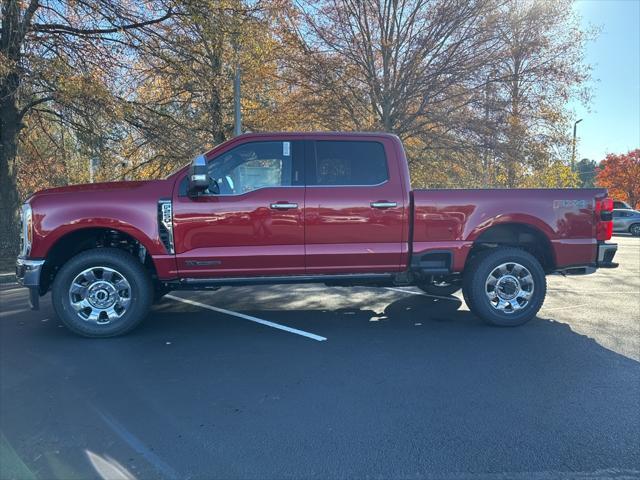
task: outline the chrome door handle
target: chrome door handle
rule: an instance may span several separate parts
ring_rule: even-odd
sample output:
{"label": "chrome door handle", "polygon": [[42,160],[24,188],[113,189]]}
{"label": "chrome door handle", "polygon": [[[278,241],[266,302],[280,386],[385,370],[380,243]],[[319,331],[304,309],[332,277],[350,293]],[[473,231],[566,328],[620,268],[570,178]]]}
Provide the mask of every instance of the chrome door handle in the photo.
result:
{"label": "chrome door handle", "polygon": [[382,201],[378,202],[373,202],[369,205],[373,208],[384,209],[397,207],[397,202],[385,202]]}
{"label": "chrome door handle", "polygon": [[298,208],[298,204],[296,203],[272,203],[270,206],[271,209],[277,209],[281,210],[294,209]]}

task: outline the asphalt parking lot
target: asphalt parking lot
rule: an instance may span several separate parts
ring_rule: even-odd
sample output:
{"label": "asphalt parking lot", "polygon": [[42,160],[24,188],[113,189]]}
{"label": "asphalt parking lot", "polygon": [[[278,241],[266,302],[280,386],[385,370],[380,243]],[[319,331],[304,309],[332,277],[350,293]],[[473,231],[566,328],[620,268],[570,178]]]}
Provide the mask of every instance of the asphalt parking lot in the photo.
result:
{"label": "asphalt parking lot", "polygon": [[124,338],[91,341],[71,335],[55,318],[47,295],[39,312],[28,311],[26,290],[2,286],[0,324],[0,479],[9,478],[443,478],[637,478],[640,474],[640,239],[620,236],[617,260],[622,267],[582,277],[550,276],[547,300],[537,319],[520,328],[506,329],[488,327],[470,313],[459,297],[433,298],[411,289],[327,288],[320,286],[289,286],[222,289],[216,292],[175,293],[157,305],[142,326]]}

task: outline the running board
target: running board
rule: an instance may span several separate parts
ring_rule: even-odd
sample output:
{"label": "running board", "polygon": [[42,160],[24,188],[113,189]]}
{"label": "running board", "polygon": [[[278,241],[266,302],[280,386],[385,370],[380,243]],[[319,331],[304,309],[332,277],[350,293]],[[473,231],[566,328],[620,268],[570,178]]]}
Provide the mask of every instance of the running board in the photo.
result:
{"label": "running board", "polygon": [[212,278],[188,278],[176,281],[164,282],[167,286],[173,290],[177,290],[181,289],[190,290],[206,289],[227,286],[240,286],[288,284],[318,283],[327,284],[333,286],[345,286],[378,284],[382,286],[394,284],[394,279],[399,275],[394,273],[383,273],[381,274],[351,274],[329,275],[304,275],[282,276],[238,277]]}

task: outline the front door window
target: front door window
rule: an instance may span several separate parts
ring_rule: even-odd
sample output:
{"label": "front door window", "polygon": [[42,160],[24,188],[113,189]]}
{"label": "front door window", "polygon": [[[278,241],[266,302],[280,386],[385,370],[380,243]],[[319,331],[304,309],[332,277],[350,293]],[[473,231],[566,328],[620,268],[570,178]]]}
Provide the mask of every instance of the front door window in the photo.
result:
{"label": "front door window", "polygon": [[217,193],[221,195],[240,195],[263,188],[292,186],[296,184],[296,180],[300,176],[294,168],[292,153],[291,142],[252,142],[234,148],[209,162],[208,169],[211,182],[209,189],[211,193]]}

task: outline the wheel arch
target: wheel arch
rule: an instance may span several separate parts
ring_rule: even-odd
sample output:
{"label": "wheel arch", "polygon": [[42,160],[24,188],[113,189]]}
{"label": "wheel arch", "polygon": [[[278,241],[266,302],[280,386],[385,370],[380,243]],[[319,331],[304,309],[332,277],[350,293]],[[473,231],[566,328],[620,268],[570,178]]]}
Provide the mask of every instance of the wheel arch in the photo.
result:
{"label": "wheel arch", "polygon": [[532,254],[541,264],[546,273],[552,272],[556,266],[556,260],[554,251],[548,234],[543,231],[540,227],[530,223],[520,222],[503,222],[488,227],[482,230],[474,232],[472,236],[473,244],[465,262],[465,266],[481,251],[491,248],[496,248],[502,246],[520,248]]}
{"label": "wheel arch", "polygon": [[47,252],[40,280],[40,294],[44,294],[49,290],[58,271],[70,258],[84,251],[95,248],[108,247],[115,248],[128,252],[142,264],[153,278],[157,278],[157,270],[153,259],[149,252],[150,244],[121,229],[104,227],[91,227],[87,226],[64,233],[55,240]]}

